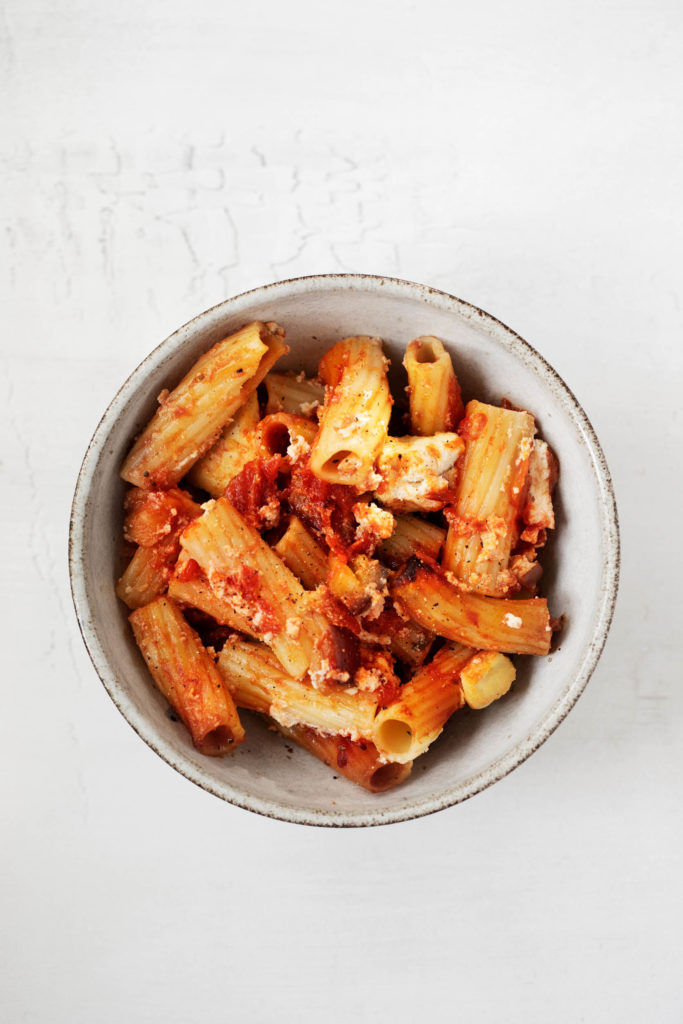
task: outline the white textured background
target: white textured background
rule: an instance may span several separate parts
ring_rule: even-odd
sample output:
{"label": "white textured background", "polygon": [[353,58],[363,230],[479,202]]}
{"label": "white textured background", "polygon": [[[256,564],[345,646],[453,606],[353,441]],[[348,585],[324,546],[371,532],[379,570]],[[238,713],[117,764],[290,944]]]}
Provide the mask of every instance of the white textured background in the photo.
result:
{"label": "white textured background", "polygon": [[[0,898],[0,1020],[57,1024],[218,1021],[273,1021],[680,1022],[683,1018],[680,970],[682,896],[683,688],[680,612],[681,423],[683,266],[682,9],[678,0],[465,3],[434,0],[235,2],[231,0],[4,0],[0,15],[2,298],[2,648]],[[66,571],[67,514],[80,458],[102,411],[123,378],[157,342],[196,313],[248,287],[291,275],[350,270],[402,276],[444,288],[483,307],[519,331],[557,367],[588,410],[612,466],[621,513],[624,554],[621,595],[608,647],[587,692],[553,738],[512,776],[460,807],[411,823],[371,830],[325,831],[273,822],[223,804],[180,778],[143,745],[115,711],[88,662],[72,613]]]}

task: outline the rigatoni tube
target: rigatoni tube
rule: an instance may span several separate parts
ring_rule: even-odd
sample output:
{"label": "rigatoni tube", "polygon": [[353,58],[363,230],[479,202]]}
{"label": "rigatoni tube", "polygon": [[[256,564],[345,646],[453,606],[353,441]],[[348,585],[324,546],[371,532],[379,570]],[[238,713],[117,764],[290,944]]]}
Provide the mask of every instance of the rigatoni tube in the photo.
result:
{"label": "rigatoni tube", "polygon": [[271,647],[287,672],[298,678],[303,677],[311,662],[313,641],[302,603],[304,591],[300,583],[278,556],[230,503],[226,497],[206,505],[204,514],[185,530],[181,538],[182,547],[201,567],[213,591],[249,622],[250,629]]}
{"label": "rigatoni tube", "polygon": [[167,589],[180,549],[180,534],[188,523],[201,514],[201,508],[184,492],[176,488],[163,492],[144,491],[133,487],[127,494],[125,505],[128,514],[124,522],[124,536],[139,545],[116,586],[116,595],[131,609],[136,609],[149,603]]}
{"label": "rigatoni tube", "polygon": [[396,516],[394,533],[382,541],[378,550],[378,556],[392,568],[397,568],[414,555],[425,554],[435,560],[438,556],[446,536],[446,530],[442,527],[413,515]]}
{"label": "rigatoni tube", "polygon": [[411,427],[414,434],[428,436],[443,431],[453,431],[463,415],[463,406],[459,384],[455,374],[450,356],[439,339],[433,336],[423,336],[414,340],[408,345],[403,362],[407,372]]}
{"label": "rigatoni tube", "polygon": [[516,670],[511,660],[501,653],[489,651],[481,651],[473,656],[461,672],[461,682],[466,703],[473,709],[483,709],[507,693],[516,677]]}
{"label": "rigatoni tube", "polygon": [[291,515],[285,532],[273,547],[284,563],[303,584],[307,590],[314,590],[320,584],[326,581],[328,573],[328,558],[326,553],[296,515]]}
{"label": "rigatoni tube", "polygon": [[410,761],[426,751],[430,745],[440,734],[447,719],[465,703],[459,676],[460,670],[475,653],[470,647],[451,643],[444,646],[429,664],[424,666],[402,687],[398,700],[379,712],[374,720],[373,739],[380,753],[389,760],[399,762]]}
{"label": "rigatoni tube", "polygon": [[189,729],[195,747],[203,754],[218,755],[231,751],[243,740],[244,734],[233,699],[213,660],[203,646],[199,637],[186,621],[174,601],[167,597],[160,597],[149,604],[133,612],[129,617],[137,643],[158,688]]}
{"label": "rigatoni tube", "polygon": [[254,322],[220,342],[199,358],[175,389],[163,398],[158,409],[133,446],[121,469],[122,479],[144,488],[166,488],[178,482],[213,444],[223,428],[246,401],[278,358],[288,350],[284,343],[284,331],[275,323]]}
{"label": "rigatoni tube", "polygon": [[352,741],[348,737],[323,734],[304,726],[293,726],[288,728],[276,723],[281,733],[303,748],[350,781],[373,793],[382,793],[400,784],[409,776],[412,768],[412,762],[398,763],[384,760],[373,743],[368,740]]}
{"label": "rigatoni tube", "polygon": [[194,608],[212,617],[219,624],[244,633],[258,639],[259,635],[253,628],[249,619],[244,615],[239,614],[231,604],[212,589],[206,576],[194,559],[190,558],[187,552],[181,551],[174,573],[168,584],[168,593],[179,605]]}
{"label": "rigatoni tube", "polygon": [[465,440],[465,451],[459,470],[459,480],[455,499],[448,511],[449,529],[443,556],[443,566],[465,583],[469,590],[494,596],[504,596],[517,583],[508,571],[511,550],[517,539],[520,514],[524,501],[529,461],[535,429],[534,417],[529,414],[472,401],[467,404],[465,419],[459,428]]}
{"label": "rigatoni tube", "polygon": [[315,418],[315,410],[324,403],[324,386],[318,381],[308,378],[301,374],[271,372],[264,379],[267,395],[266,414],[281,412],[292,413]]}
{"label": "rigatoni tube", "polygon": [[549,652],[552,630],[546,599],[539,598],[524,600],[497,599],[461,592],[449,581],[444,573],[413,558],[394,580],[391,589],[392,596],[403,612],[422,626],[437,634],[474,648],[512,653],[544,655]]}
{"label": "rigatoni tube", "polygon": [[283,726],[305,725],[323,732],[348,736],[354,739],[371,736],[378,701],[370,694],[359,692],[347,693],[342,687],[326,694],[316,690],[305,681],[297,680],[288,675],[265,645],[243,640],[237,636],[227,639],[218,660],[218,667],[238,706],[268,714]]}
{"label": "rigatoni tube", "polygon": [[244,467],[247,462],[256,457],[258,453],[256,429],[259,422],[259,407],[257,395],[253,392],[242,407],[236,413],[234,418],[223,430],[219,438],[199,461],[193,466],[188,475],[188,480],[193,486],[201,488],[213,497],[221,497],[229,483]]}
{"label": "rigatoni tube", "polygon": [[373,478],[373,466],[386,440],[392,401],[387,380],[387,360],[383,354],[380,338],[361,336],[339,341],[322,359],[318,370],[327,387],[318,436],[312,448],[310,466],[315,475],[329,482],[352,485],[361,491],[371,489]]}

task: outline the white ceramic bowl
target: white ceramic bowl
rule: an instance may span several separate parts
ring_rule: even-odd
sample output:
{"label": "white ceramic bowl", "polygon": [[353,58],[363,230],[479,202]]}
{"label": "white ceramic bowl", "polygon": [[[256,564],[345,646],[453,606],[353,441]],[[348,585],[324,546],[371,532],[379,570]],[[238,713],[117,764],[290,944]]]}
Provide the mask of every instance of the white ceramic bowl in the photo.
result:
{"label": "white ceramic bowl", "polygon": [[[619,550],[616,510],[608,469],[592,427],[572,393],[545,360],[515,333],[481,310],[440,291],[404,281],[360,275],[323,275],[276,283],[237,296],[199,315],[158,346],[130,376],[108,407],[86,451],[74,496],[70,538],[70,568],[73,597],[81,631],[94,665],[111,698],[133,728],[167,762],[199,786],[238,806],[287,821],[332,826],[356,826],[394,822],[427,814],[461,801],[499,780],[527,758],[561,722],[580,695],[596,665],[609,629],[617,590]],[[255,717],[246,716],[247,740],[231,758],[204,758],[193,749],[184,726],[169,719],[167,705],[153,686],[132,638],[124,608],[114,595],[114,582],[120,571],[123,484],[117,473],[132,439],[150,417],[162,387],[173,387],[201,352],[252,319],[275,320],[285,327],[291,353],[278,367],[314,372],[323,352],[342,337],[360,333],[380,336],[397,370],[409,340],[425,333],[440,337],[451,352],[464,396],[497,402],[502,396],[532,411],[541,433],[560,457],[561,471],[557,494],[557,529],[543,556],[545,571],[541,587],[554,615],[567,615],[559,649],[548,658],[518,658],[518,678],[510,694],[483,712],[458,711],[429,752],[417,761],[411,779],[396,789],[378,796],[364,792],[263,726]],[[399,375],[393,389],[405,383]]]}

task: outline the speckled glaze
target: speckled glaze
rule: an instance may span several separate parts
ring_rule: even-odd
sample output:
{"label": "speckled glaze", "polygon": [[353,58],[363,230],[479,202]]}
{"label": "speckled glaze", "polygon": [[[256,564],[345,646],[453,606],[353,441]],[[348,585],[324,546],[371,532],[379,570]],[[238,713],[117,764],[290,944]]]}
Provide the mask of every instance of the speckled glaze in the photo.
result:
{"label": "speckled glaze", "polygon": [[[605,459],[585,411],[552,367],[517,334],[483,311],[441,291],[396,279],[351,274],[314,276],[276,283],[239,295],[199,315],[158,346],[129,377],[108,407],[87,449],[74,495],[70,535],[70,570],[73,599],[82,635],[96,670],[116,706],[142,739],[176,770],[206,790],[243,808],[286,821],[323,826],[361,826],[385,824],[422,816],[461,802],[507,775],[539,747],[565,717],[586,686],[602,651],[612,618],[619,574],[619,539],[614,495]],[[561,474],[557,494],[557,529],[543,556],[545,572],[542,590],[554,615],[567,615],[559,649],[546,659],[519,658],[517,683],[509,695],[481,713],[464,710],[455,715],[431,750],[416,762],[412,777],[402,786],[381,796],[365,793],[246,714],[247,740],[231,758],[211,759],[195,752],[182,725],[169,719],[166,704],[153,687],[130,634],[125,611],[112,590],[120,568],[121,509],[124,487],[117,472],[132,439],[150,417],[161,388],[173,386],[201,352],[250,319],[276,320],[285,327],[292,353],[277,367],[314,372],[321,354],[339,338],[358,333],[380,335],[392,360],[392,390],[404,386],[400,364],[406,344],[420,334],[436,334],[451,351],[464,395],[497,402],[503,396],[535,413],[541,434],[560,456]]]}

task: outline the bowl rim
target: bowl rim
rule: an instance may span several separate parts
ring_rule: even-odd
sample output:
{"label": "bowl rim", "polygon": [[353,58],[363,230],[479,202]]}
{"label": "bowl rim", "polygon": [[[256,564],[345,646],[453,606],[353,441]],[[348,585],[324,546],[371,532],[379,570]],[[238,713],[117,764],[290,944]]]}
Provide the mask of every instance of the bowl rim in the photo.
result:
{"label": "bowl rim", "polygon": [[[586,686],[602,653],[613,617],[619,583],[620,543],[616,498],[606,459],[588,416],[572,391],[548,361],[516,332],[487,312],[442,290],[399,278],[359,273],[306,275],[274,282],[239,293],[199,313],[156,346],[127,377],[109,403],[93,433],[80,466],[71,508],[68,553],[71,593],[79,629],[95,671],[116,707],[142,740],[169,765],[194,784],[229,803],[264,816],[293,823],[330,827],[357,827],[395,823],[422,817],[461,803],[499,781],[528,759],[550,736],[569,713]],[[239,307],[262,297],[268,301],[285,294],[289,297],[327,288],[374,292],[381,288],[397,297],[410,297],[436,306],[478,326],[518,357],[561,399],[584,441],[598,486],[600,527],[604,549],[600,599],[594,629],[570,684],[537,727],[525,739],[478,774],[435,795],[395,808],[348,811],[300,809],[244,793],[240,788],[220,783],[159,735],[124,693],[101,645],[91,610],[82,567],[85,559],[84,530],[94,471],[119,414],[136,392],[139,380],[154,370],[166,353],[175,352],[204,322],[239,311]]]}

